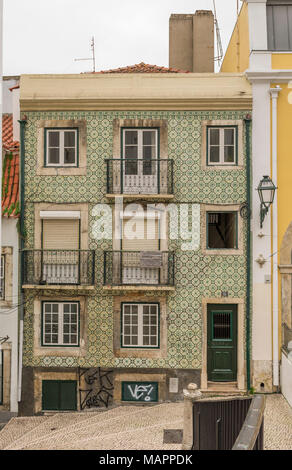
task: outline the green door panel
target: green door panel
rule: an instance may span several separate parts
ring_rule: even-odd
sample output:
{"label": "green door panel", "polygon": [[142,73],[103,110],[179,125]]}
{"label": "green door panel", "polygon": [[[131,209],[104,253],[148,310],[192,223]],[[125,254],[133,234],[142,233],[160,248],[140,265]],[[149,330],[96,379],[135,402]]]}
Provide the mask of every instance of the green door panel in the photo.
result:
{"label": "green door panel", "polygon": [[76,381],[59,381],[49,380],[47,381],[42,381],[42,410],[47,411],[51,410],[54,411],[75,411],[77,408],[77,385]]}
{"label": "green door panel", "polygon": [[42,409],[45,410],[54,410],[54,411],[59,409],[59,389],[58,382],[56,381],[42,381]]}
{"label": "green door panel", "polygon": [[76,410],[77,408],[77,396],[76,381],[64,381],[60,382],[60,410],[67,411]]}
{"label": "green door panel", "polygon": [[237,305],[221,304],[215,305],[208,305],[208,320],[207,357],[207,365],[208,381],[223,382],[236,381],[237,377]]}

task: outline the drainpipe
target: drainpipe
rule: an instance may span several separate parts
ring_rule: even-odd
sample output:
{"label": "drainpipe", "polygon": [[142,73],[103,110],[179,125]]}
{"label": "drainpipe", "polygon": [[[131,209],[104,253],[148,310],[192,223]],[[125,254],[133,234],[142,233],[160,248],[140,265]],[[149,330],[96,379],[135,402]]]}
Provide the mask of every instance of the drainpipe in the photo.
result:
{"label": "drainpipe", "polygon": [[[273,252],[276,252],[275,259],[272,255],[273,279],[273,356],[273,384],[278,390],[279,384],[279,341],[278,337],[279,333],[278,316],[278,246],[278,213],[277,192],[276,190],[273,207],[272,228]],[[275,185],[277,188],[277,108],[278,96],[281,89],[278,85],[274,88],[270,88],[270,92],[272,100],[272,178]]]}
{"label": "drainpipe", "polygon": [[[250,378],[250,341],[251,337],[250,324],[250,318],[251,290],[251,224],[250,213],[247,213],[247,231],[246,254],[247,258],[246,285],[246,365],[247,389],[249,392],[251,383]],[[251,205],[251,176],[250,153],[250,136],[251,116],[247,115],[245,119],[246,131],[246,173],[247,195],[247,208],[248,212],[250,211]]]}
{"label": "drainpipe", "polygon": [[23,333],[24,311],[24,294],[22,286],[23,284],[23,255],[22,251],[24,247],[24,235],[23,237],[24,229],[24,169],[25,147],[24,143],[25,131],[26,119],[18,121],[20,125],[20,274],[19,278],[20,306],[20,317],[19,340],[19,353],[18,376],[18,402],[21,402],[22,380],[22,371],[23,349]]}

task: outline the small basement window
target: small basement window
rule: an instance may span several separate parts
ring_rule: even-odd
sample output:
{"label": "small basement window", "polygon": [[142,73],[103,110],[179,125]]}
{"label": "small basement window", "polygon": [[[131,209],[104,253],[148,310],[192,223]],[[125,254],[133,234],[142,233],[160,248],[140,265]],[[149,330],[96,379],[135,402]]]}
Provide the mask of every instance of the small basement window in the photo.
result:
{"label": "small basement window", "polygon": [[237,212],[208,212],[207,215],[207,249],[238,249],[237,232]]}

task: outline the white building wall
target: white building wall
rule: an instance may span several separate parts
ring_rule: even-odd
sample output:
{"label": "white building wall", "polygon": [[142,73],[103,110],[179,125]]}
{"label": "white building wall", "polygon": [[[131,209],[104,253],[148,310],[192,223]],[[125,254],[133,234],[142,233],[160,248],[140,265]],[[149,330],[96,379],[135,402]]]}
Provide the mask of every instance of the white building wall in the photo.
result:
{"label": "white building wall", "polygon": [[19,239],[16,225],[17,223],[17,219],[2,217],[2,247],[13,247],[13,278],[12,301],[12,307],[0,307],[0,336],[9,336],[9,341],[12,345],[11,360],[11,376],[10,399],[10,411],[14,412],[18,412],[17,392],[18,370],[18,291],[18,261]]}

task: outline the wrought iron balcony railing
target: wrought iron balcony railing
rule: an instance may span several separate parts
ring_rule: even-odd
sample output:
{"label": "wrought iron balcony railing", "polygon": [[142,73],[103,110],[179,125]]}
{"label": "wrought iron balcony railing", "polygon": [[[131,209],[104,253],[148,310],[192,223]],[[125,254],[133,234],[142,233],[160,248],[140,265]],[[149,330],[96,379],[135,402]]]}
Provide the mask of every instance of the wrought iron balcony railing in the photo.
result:
{"label": "wrought iron balcony railing", "polygon": [[89,251],[85,250],[22,250],[23,284],[30,285],[78,285],[89,286],[94,285],[95,261],[95,253],[93,250]]}
{"label": "wrought iron balcony railing", "polygon": [[109,159],[105,160],[107,168],[107,194],[125,194],[129,195],[134,194],[157,195],[173,195],[173,160],[163,159],[127,159]]}
{"label": "wrought iron balcony railing", "polygon": [[134,286],[138,285],[153,286],[174,286],[175,257],[173,252],[151,251],[106,251],[104,254],[104,285],[109,286],[115,286],[130,285]]}

